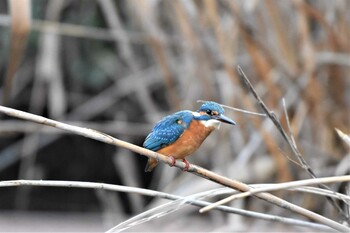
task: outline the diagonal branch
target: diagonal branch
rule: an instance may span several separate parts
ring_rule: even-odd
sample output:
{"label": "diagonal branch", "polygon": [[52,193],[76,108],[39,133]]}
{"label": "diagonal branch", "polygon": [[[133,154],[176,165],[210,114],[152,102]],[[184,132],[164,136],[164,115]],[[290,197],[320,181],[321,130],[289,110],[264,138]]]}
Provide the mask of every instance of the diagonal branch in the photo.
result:
{"label": "diagonal branch", "polygon": [[[284,98],[282,100],[285,118],[286,118],[287,125],[289,132],[290,136],[289,137],[291,143],[290,146],[296,148],[296,149],[298,153],[296,154],[295,154],[301,163],[301,167],[305,169],[309,174],[312,178],[317,179],[317,177],[310,167],[304,159],[299,151],[297,146],[293,135],[291,131],[291,128],[289,119],[288,115]],[[328,196],[326,196],[327,201],[336,209],[343,219],[349,223],[350,219],[349,218],[349,214],[341,209],[340,205],[336,201],[336,200]],[[322,183],[319,183],[318,186],[325,189],[332,191],[329,187]]]}
{"label": "diagonal branch", "polygon": [[[1,112],[10,116],[50,126],[70,132],[79,135],[103,142],[109,144],[121,147],[145,156],[150,157],[171,165],[172,161],[169,157],[146,149],[125,141],[120,140],[106,134],[90,129],[70,125],[43,117],[25,112],[2,106],[0,106],[0,112]],[[308,210],[288,202],[269,193],[259,193],[254,195],[270,203],[292,211],[317,222],[322,223],[330,227],[339,231],[350,231],[350,228],[347,227],[337,222]],[[191,164],[187,172],[189,172],[217,183],[244,192],[253,190],[253,188],[241,182],[224,177],[206,169]],[[176,160],[175,166],[182,169],[186,168],[184,163]]]}
{"label": "diagonal branch", "polygon": [[[307,162],[303,157],[298,149],[294,139],[293,137],[289,137],[279,120],[273,111],[270,111],[257,93],[255,89],[252,85],[240,66],[238,66],[237,69],[240,77],[244,82],[249,89],[252,94],[257,99],[258,103],[266,114],[272,121],[282,136],[283,138],[288,144],[292,150],[294,155],[296,156],[300,163],[302,168],[313,178],[317,178],[316,174],[315,174],[310,166]],[[334,207],[344,219],[344,220],[349,221],[349,217],[340,207],[334,199],[327,197],[327,199]],[[320,187],[330,190],[326,185],[320,184]],[[285,112],[286,114],[286,109]],[[287,120],[288,122],[288,117]]]}

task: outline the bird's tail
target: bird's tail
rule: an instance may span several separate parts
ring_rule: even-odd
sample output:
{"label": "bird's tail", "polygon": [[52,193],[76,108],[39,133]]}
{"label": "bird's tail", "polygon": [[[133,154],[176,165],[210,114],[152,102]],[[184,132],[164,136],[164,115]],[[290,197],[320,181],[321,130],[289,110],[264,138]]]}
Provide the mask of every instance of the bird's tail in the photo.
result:
{"label": "bird's tail", "polygon": [[157,166],[158,162],[157,160],[153,158],[149,158],[145,168],[145,172],[150,172]]}

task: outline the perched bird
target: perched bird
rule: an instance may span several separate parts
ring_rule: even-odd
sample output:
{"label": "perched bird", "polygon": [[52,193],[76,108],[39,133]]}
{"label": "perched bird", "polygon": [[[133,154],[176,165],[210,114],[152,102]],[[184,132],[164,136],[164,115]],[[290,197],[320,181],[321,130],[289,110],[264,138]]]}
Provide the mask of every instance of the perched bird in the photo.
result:
{"label": "perched bird", "polygon": [[[165,117],[156,124],[149,135],[146,138],[143,147],[161,154],[168,156],[173,160],[172,165],[174,165],[176,159],[182,159],[186,166],[184,170],[188,170],[189,164],[185,158],[195,152],[206,138],[214,129],[218,129],[221,123],[221,122],[235,125],[236,123],[232,120],[224,115],[224,108],[215,102],[209,101],[201,105],[201,107],[195,112],[187,110],[177,112],[171,115]],[[149,158],[144,172],[150,172],[157,166],[158,162],[155,158]]]}

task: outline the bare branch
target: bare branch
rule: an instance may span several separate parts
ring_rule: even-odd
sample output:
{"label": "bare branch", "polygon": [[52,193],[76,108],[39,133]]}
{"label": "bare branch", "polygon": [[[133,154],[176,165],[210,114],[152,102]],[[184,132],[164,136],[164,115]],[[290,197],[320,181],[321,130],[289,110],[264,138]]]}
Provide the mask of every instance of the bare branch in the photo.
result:
{"label": "bare branch", "polygon": [[348,176],[340,176],[330,177],[320,178],[316,178],[305,180],[301,180],[283,183],[276,184],[272,184],[265,187],[252,189],[253,190],[237,194],[231,195],[231,196],[221,200],[206,207],[201,209],[200,212],[203,213],[208,211],[216,207],[217,206],[225,204],[236,199],[247,197],[260,192],[267,192],[296,187],[310,185],[326,183],[341,182],[343,182],[350,181],[350,175],[346,175]]}
{"label": "bare branch", "polygon": [[[246,84],[250,91],[257,100],[259,105],[260,105],[263,110],[271,120],[281,134],[284,139],[288,144],[292,150],[294,155],[296,156],[302,166],[303,169],[313,178],[317,178],[316,174],[313,171],[310,166],[303,157],[297,147],[294,140],[289,137],[279,120],[273,111],[270,111],[257,93],[247,77],[239,65],[237,68],[240,77],[244,82]],[[327,197],[327,200],[330,202],[343,218],[344,220],[349,221],[349,217],[340,207],[333,199]],[[328,187],[322,184],[320,185],[324,188],[329,189]],[[285,112],[286,114],[286,109]]]}
{"label": "bare branch", "polygon": [[[148,196],[162,198],[170,200],[183,202],[185,204],[189,204],[200,207],[204,207],[212,203],[207,202],[199,200],[189,197],[184,197],[163,192],[140,188],[118,185],[102,183],[91,182],[71,181],[62,181],[40,180],[10,180],[6,181],[0,181],[0,187],[34,186],[45,187],[79,188],[98,189],[121,192],[138,194]],[[324,225],[308,222],[306,221],[266,214],[230,207],[225,206],[221,206],[216,209],[228,213],[238,214],[243,216],[257,218],[262,220],[275,222],[279,222],[296,226],[311,227],[309,228],[324,230],[330,230],[330,228]],[[200,196],[205,196],[209,193],[215,193],[216,190],[210,190],[195,195]]]}

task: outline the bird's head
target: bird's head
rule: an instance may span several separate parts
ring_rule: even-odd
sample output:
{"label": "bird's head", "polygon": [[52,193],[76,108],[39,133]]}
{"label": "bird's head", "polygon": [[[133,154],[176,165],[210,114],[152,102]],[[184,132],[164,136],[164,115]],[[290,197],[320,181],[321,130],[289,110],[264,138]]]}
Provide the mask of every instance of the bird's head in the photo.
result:
{"label": "bird's head", "polygon": [[201,121],[208,127],[212,126],[213,127],[218,128],[221,122],[229,124],[236,125],[236,122],[229,118],[224,115],[224,110],[222,106],[215,102],[209,101],[207,101],[199,108],[194,116],[195,119]]}

